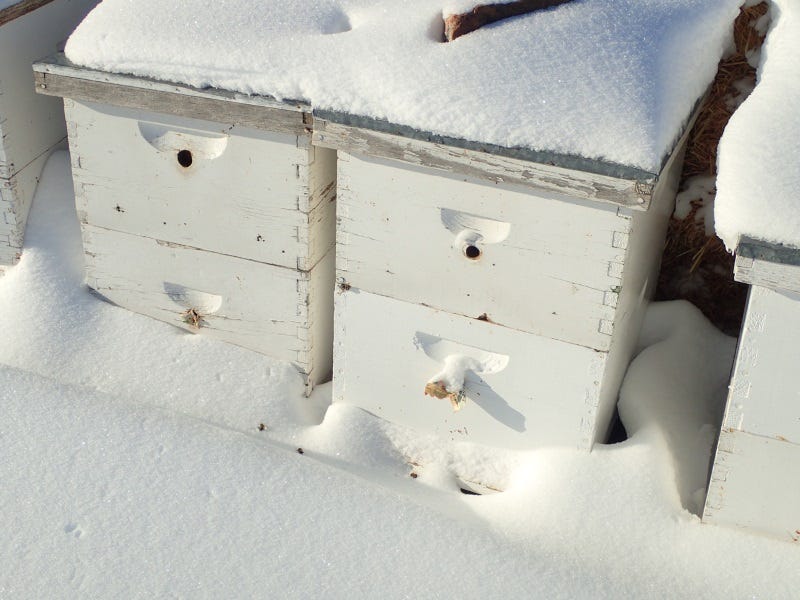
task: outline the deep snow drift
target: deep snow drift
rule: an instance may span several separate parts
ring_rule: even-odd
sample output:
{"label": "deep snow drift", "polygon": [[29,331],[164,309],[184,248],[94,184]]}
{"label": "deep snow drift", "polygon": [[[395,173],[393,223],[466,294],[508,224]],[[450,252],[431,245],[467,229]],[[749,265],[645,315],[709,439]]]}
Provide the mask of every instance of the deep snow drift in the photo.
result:
{"label": "deep snow drift", "polygon": [[796,0],[772,0],[770,7],[771,26],[761,52],[757,84],[754,91],[734,114],[724,132],[719,147],[717,189],[715,208],[716,231],[730,250],[735,250],[741,236],[748,236],[771,242],[781,243],[800,248],[800,111],[797,106],[800,99],[800,3]]}
{"label": "deep snow drift", "polygon": [[671,149],[694,104],[710,84],[729,39],[740,0],[577,0],[549,10],[495,23],[450,43],[441,43],[444,13],[464,5],[443,0],[271,0],[257,3],[247,0],[104,0],[72,35],[66,47],[67,58],[82,66],[191,84],[307,101],[316,107],[382,119],[434,133],[510,147],[523,147],[614,162],[658,172],[665,154]]}
{"label": "deep snow drift", "polygon": [[[301,379],[291,367],[244,350],[203,339],[101,302],[81,284],[81,247],[65,153],[51,158],[34,202],[23,260],[0,281],[0,475],[5,534],[0,545],[0,595],[4,598],[126,597],[439,598],[789,598],[795,597],[800,555],[793,545],[705,525],[681,505],[692,506],[711,452],[708,426],[722,403],[733,346],[685,303],[658,305],[648,316],[642,351],[625,383],[623,413],[633,437],[620,445],[596,447],[590,455],[567,447],[515,453],[434,439],[383,422],[353,407],[334,406],[324,415],[325,393],[311,401],[303,399]],[[465,497],[452,473],[467,460],[507,489],[503,493]],[[407,464],[412,455],[422,467]]]}

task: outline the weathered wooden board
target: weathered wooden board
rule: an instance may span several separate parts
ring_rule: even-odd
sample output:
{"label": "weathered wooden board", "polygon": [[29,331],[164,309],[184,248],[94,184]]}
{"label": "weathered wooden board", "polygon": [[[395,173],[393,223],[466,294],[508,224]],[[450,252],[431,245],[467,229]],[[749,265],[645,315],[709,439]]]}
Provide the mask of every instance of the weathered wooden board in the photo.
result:
{"label": "weathered wooden board", "polygon": [[225,121],[241,126],[292,135],[309,134],[312,120],[309,106],[298,102],[279,102],[272,98],[242,94],[213,88],[202,89],[140,77],[97,71],[74,66],[60,54],[33,64],[37,92],[41,94],[64,97],[82,101],[143,110],[209,121],[217,121],[225,114]]}
{"label": "weathered wooden board", "polygon": [[800,354],[799,335],[800,331],[800,293],[776,290],[752,285],[742,329],[723,428],[741,430],[757,435],[788,440],[800,445]]}
{"label": "weathered wooden board", "polygon": [[15,265],[22,254],[25,226],[40,175],[50,153],[46,153],[39,156],[26,167],[9,179],[0,179],[0,275],[3,269]]}
{"label": "weathered wooden board", "polygon": [[747,238],[743,238],[736,249],[735,276],[737,281],[759,286],[800,292],[800,249],[765,242]]}
{"label": "weathered wooden board", "polygon": [[[333,401],[354,404],[388,420],[447,438],[454,438],[493,446],[523,449],[556,444],[590,449],[596,430],[608,426],[595,420],[607,354],[579,346],[553,340],[350,288],[336,293]],[[470,356],[486,367],[482,375],[468,371],[465,389],[468,399],[464,409],[454,413],[448,401],[424,395],[425,384],[440,371],[447,357],[455,354]]]}
{"label": "weathered wooden board", "polygon": [[[230,123],[210,122],[66,100],[77,202],[81,220],[92,225],[287,267],[309,270],[332,248],[335,234],[335,152],[309,146],[305,137],[239,127]],[[181,165],[181,152],[191,155],[191,165]]]}
{"label": "weathered wooden board", "polygon": [[0,26],[4,25],[44,6],[54,1],[55,0],[21,0],[16,3],[6,7],[0,10]]}
{"label": "weathered wooden board", "polygon": [[309,272],[274,266],[84,224],[82,231],[86,256],[87,284],[110,301],[125,308],[172,324],[187,330],[241,346],[281,359],[291,361],[315,383],[328,375],[331,368],[331,345],[324,346],[331,336],[332,290],[333,251]]}
{"label": "weathered wooden board", "polygon": [[444,36],[446,41],[451,42],[484,26],[501,20],[557,6],[571,0],[519,0],[501,3],[491,3],[491,0],[485,0],[486,4],[476,0],[474,8],[465,13],[449,15],[444,20]]}
{"label": "weathered wooden board", "polygon": [[397,160],[413,165],[420,165],[438,170],[477,178],[496,183],[516,184],[546,193],[553,192],[573,197],[625,206],[644,211],[649,207],[656,176],[647,181],[628,180],[518,159],[457,146],[430,142],[414,138],[401,136],[365,128],[339,124],[319,117],[314,117],[313,140],[316,145],[342,150],[354,154]]}
{"label": "weathered wooden board", "polygon": [[765,437],[738,430],[723,430],[720,437],[703,517],[703,522],[735,527],[754,533],[765,534],[791,542],[800,542],[800,450],[800,445],[774,438]]}
{"label": "weathered wooden board", "polygon": [[800,540],[800,472],[797,466],[800,460],[800,348],[797,341],[800,328],[800,293],[780,290],[755,285],[751,288],[719,441],[715,457],[704,515],[704,521],[733,525],[796,541]]}
{"label": "weathered wooden board", "polygon": [[469,178],[459,178],[434,171],[411,168],[396,162],[358,157],[339,152],[337,267],[340,281],[371,292],[476,318],[483,315],[493,323],[606,351],[611,343],[611,328],[621,284],[631,221],[618,207],[567,198],[551,193],[534,196]]}
{"label": "weathered wooden board", "polygon": [[91,7],[96,4],[98,0],[56,0],[45,4],[35,10],[26,12],[0,25],[0,132],[2,139],[0,143],[0,177],[9,178],[66,136],[62,106],[58,100],[37,95],[34,89],[31,63],[46,54],[54,52]]}
{"label": "weathered wooden board", "polygon": [[66,138],[62,105],[58,100],[37,95],[34,90],[31,63],[42,56],[54,52],[85,14],[96,4],[97,0],[25,0],[0,10],[0,270],[16,263],[21,252],[27,216],[41,169],[49,152]]}

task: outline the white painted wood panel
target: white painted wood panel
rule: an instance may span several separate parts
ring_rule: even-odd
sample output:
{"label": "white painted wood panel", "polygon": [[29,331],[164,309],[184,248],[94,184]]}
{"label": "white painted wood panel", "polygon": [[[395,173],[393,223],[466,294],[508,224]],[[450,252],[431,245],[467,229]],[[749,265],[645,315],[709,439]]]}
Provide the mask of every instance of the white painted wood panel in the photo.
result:
{"label": "white painted wood panel", "polygon": [[96,4],[98,0],[55,0],[0,25],[0,131],[2,139],[0,146],[0,177],[9,178],[66,136],[62,105],[57,99],[40,96],[35,93],[31,65],[33,61],[56,51],[87,12]]}
{"label": "white painted wood panel", "polygon": [[648,303],[652,299],[657,285],[666,234],[670,218],[674,211],[676,194],[682,168],[685,146],[683,140],[671,156],[664,169],[653,192],[651,204],[647,212],[635,211],[620,211],[621,218],[627,212],[631,225],[629,233],[629,252],[623,271],[623,277],[613,325],[613,336],[596,415],[598,425],[595,429],[595,442],[603,443],[607,438],[607,426],[611,421],[617,402],[620,387],[638,344],[638,340]]}
{"label": "white painted wood panel", "polygon": [[50,2],[19,3],[0,11],[0,111],[0,271],[16,263],[21,252],[27,216],[41,169],[49,152],[65,139],[66,133],[62,106],[58,99],[39,96],[35,93],[31,65],[33,61],[55,51],[97,0],[54,0]]}
{"label": "white painted wood panel", "polygon": [[[522,449],[548,445],[568,445],[588,449],[594,436],[595,421],[594,416],[607,355],[584,347],[549,339],[350,288],[336,293],[333,401],[353,404],[388,420],[447,438],[454,438],[493,446]],[[441,370],[445,360],[456,353],[473,358],[485,367],[482,375],[469,370],[466,379],[467,403],[461,411],[453,412],[449,402],[424,395],[425,385]]]}
{"label": "white painted wood panel", "polygon": [[751,285],[745,319],[742,329],[723,428],[741,430],[750,433],[800,444],[800,294]]}
{"label": "white painted wood panel", "polygon": [[544,192],[566,193],[573,197],[625,206],[641,210],[648,209],[656,177],[650,173],[644,181],[629,180],[543,164],[453,145],[447,145],[385,132],[337,123],[323,118],[315,117],[313,137],[315,145],[342,150],[349,153],[403,161],[410,165],[422,165],[442,173],[447,172],[477,178],[494,183],[512,183],[534,188]]}
{"label": "white painted wood panel", "polygon": [[753,285],[775,289],[780,289],[800,293],[800,249],[751,239],[745,238],[740,241],[736,251],[735,271],[734,275],[737,281]]}
{"label": "white painted wood panel", "polygon": [[[332,247],[334,235],[335,157],[333,151],[308,147],[309,138],[244,128],[228,123],[218,123],[66,100],[78,210],[83,221],[100,227],[150,237],[281,266],[309,270]],[[181,165],[179,152],[191,152],[191,165]]]}
{"label": "white painted wood panel", "polygon": [[792,542],[800,542],[800,446],[790,442],[740,431],[723,429],[718,446],[703,517],[704,522],[735,527],[755,533],[761,533]]}
{"label": "white painted wood panel", "polygon": [[[491,321],[528,332],[604,350],[610,348],[610,328],[620,290],[631,220],[619,207],[568,198],[551,193],[537,195],[380,159],[370,159],[339,153],[337,264],[339,280],[370,292],[430,306],[475,318],[485,314]],[[468,245],[478,249],[480,257],[472,260],[465,254]]]}
{"label": "white painted wood panel", "polygon": [[729,525],[796,542],[800,541],[800,396],[800,347],[797,342],[800,329],[800,293],[752,285],[750,291],[720,436],[715,454],[703,518],[705,522]]}
{"label": "white painted wood panel", "polygon": [[22,253],[25,227],[28,215],[41,172],[50,153],[46,153],[39,156],[25,168],[9,179],[0,179],[0,274],[6,269],[17,263]]}
{"label": "white painted wood panel", "polygon": [[[332,272],[332,253],[309,273],[182,246],[159,240],[109,230],[85,224],[82,229],[86,255],[87,283],[110,301],[125,308],[172,324],[182,328],[292,362],[315,382],[326,376],[330,368],[330,346],[312,353],[312,346],[329,336],[330,320],[324,316],[332,312],[332,294],[313,293],[331,279],[321,271]],[[199,319],[193,327],[191,309]]]}

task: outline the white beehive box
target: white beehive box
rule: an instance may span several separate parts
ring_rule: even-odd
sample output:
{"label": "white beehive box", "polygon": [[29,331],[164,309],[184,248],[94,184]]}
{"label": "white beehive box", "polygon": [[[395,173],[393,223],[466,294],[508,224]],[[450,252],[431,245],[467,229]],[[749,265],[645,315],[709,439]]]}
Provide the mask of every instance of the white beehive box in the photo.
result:
{"label": "white beehive box", "polygon": [[31,65],[33,61],[55,52],[87,12],[96,4],[98,0],[23,0],[0,9],[0,274],[18,261],[22,250],[26,221],[41,170],[50,151],[65,139],[66,132],[61,104],[57,99],[37,96],[34,89]]}
{"label": "white beehive box", "polygon": [[335,152],[310,146],[310,113],[304,105],[279,103],[269,99],[187,87],[72,67],[61,59],[35,65],[39,92],[64,96],[78,212],[82,224],[88,284],[115,304],[197,332],[292,362],[308,377],[309,387],[330,375],[334,276],[335,192]]}
{"label": "white beehive box", "polygon": [[[550,444],[565,444],[587,449],[605,439],[615,408],[619,387],[633,351],[646,303],[654,288],[682,159],[681,141],[659,175],[571,158],[572,168],[549,166],[542,155],[510,156],[507,149],[481,147],[454,139],[425,140],[423,134],[374,122],[331,113],[316,115],[314,143],[339,149],[336,313],[334,361],[334,401],[355,404],[390,420],[444,436],[497,446],[527,448]],[[449,375],[460,381],[443,386],[452,393],[461,387],[468,400],[463,409],[454,413],[449,402],[424,395],[426,384],[446,381]],[[462,387],[457,369],[466,369]]]}
{"label": "white beehive box", "polygon": [[724,418],[716,451],[703,518],[705,522],[729,525],[764,533],[795,542],[800,540],[800,384],[800,250],[744,239],[738,244],[735,273],[736,279],[751,286]]}

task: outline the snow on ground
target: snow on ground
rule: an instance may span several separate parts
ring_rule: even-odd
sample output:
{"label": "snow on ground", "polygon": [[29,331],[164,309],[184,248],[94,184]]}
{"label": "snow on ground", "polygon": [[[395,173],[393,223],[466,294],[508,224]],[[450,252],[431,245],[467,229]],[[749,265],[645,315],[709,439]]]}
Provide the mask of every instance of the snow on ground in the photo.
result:
{"label": "snow on ground", "polygon": [[[516,453],[439,440],[382,422],[353,407],[336,405],[324,415],[326,389],[311,403],[303,398],[300,377],[287,365],[153,321],[102,302],[81,285],[81,250],[66,153],[50,159],[34,203],[22,261],[0,280],[0,473],[4,534],[0,547],[0,598],[172,597],[397,598],[794,598],[800,558],[797,546],[703,524],[688,510],[710,455],[709,421],[713,421],[727,378],[734,341],[715,332],[694,309],[683,303],[659,305],[649,314],[641,352],[625,385],[623,413],[633,437],[620,445],[598,447],[590,454],[564,447]],[[504,481],[504,493],[465,497],[453,475],[466,460]],[[419,457],[423,467],[408,466],[405,456]]]}
{"label": "snow on ground", "polygon": [[553,9],[499,22],[450,43],[442,43],[443,9],[450,9],[453,0],[272,0],[255,4],[250,0],[104,0],[72,35],[66,47],[67,58],[82,66],[185,83],[308,101],[315,107],[382,119],[434,133],[510,147],[524,147],[609,161],[657,172],[696,102],[715,76],[718,60],[727,46],[740,0],[576,0]]}
{"label": "snow on ground", "polygon": [[797,0],[772,0],[770,7],[772,23],[762,50],[756,89],[734,114],[726,128],[720,142],[718,160],[717,195],[715,205],[715,220],[717,233],[730,250],[735,250],[741,235],[800,248],[800,112],[797,107],[800,90],[800,4]]}

